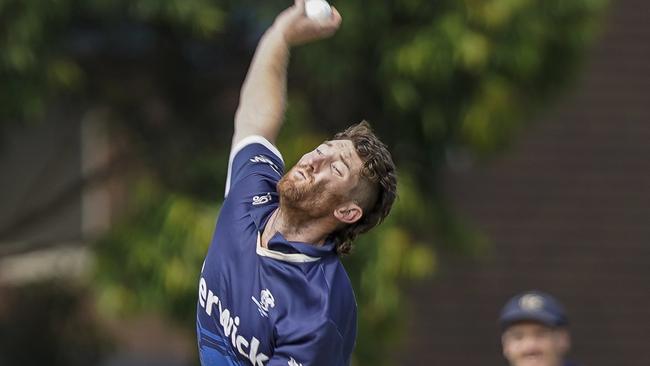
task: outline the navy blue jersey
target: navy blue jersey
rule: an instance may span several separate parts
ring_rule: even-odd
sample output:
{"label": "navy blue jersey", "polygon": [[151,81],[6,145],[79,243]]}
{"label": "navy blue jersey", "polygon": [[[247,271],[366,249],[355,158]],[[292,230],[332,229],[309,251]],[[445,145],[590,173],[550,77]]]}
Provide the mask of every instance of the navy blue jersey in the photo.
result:
{"label": "navy blue jersey", "polygon": [[201,273],[197,310],[197,330],[200,358],[203,366],[225,365],[286,366],[349,365],[356,334],[356,305],[350,281],[335,252],[334,243],[329,242],[321,246],[288,241],[278,232],[271,238],[266,248],[260,245],[260,238],[267,220],[278,206],[277,184],[283,173],[284,167],[280,152],[261,136],[249,136],[233,148],[230,159],[226,195]]}

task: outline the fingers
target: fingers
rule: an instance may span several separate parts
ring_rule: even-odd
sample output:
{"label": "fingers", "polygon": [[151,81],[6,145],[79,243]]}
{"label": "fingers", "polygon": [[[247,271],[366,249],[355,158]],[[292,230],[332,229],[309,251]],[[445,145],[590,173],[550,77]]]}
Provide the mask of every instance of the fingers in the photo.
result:
{"label": "fingers", "polygon": [[332,15],[328,19],[322,20],[317,20],[313,21],[313,25],[318,28],[320,33],[325,36],[330,36],[336,32],[340,26],[342,19],[340,13],[332,6]]}
{"label": "fingers", "polygon": [[[333,6],[331,6],[332,15],[328,19],[324,20],[317,20],[316,22],[320,23],[320,26],[329,28],[332,27],[338,28],[341,23],[342,19],[340,14],[337,9]],[[300,15],[302,17],[306,17],[305,8],[305,0],[295,0],[293,10],[292,8],[292,13],[296,15]]]}
{"label": "fingers", "polygon": [[342,21],[342,18],[340,14],[337,9],[333,6],[331,7],[332,11],[332,15],[329,22],[337,28],[339,27]]}
{"label": "fingers", "polygon": [[306,16],[305,5],[305,1],[307,0],[295,0],[293,6],[289,8],[291,15],[292,13],[291,18],[295,20],[302,18]]}
{"label": "fingers", "polygon": [[276,20],[275,24],[277,28],[283,35],[286,41],[292,46],[298,45],[329,37],[336,33],[342,21],[341,15],[336,8],[331,7],[332,11],[331,16],[324,19],[313,19],[306,16],[305,11],[305,0],[294,0],[294,5],[282,13]]}
{"label": "fingers", "polygon": [[295,0],[294,3],[294,5],[296,9],[299,13],[304,14],[305,12],[305,0]]}

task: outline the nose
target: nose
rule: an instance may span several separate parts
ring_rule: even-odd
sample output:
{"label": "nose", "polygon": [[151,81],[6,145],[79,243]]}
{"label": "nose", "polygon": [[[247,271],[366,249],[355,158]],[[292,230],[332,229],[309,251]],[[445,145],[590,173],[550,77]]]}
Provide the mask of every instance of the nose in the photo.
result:
{"label": "nose", "polygon": [[533,337],[525,337],[521,342],[521,347],[525,353],[535,353],[539,352],[539,344],[538,340]]}
{"label": "nose", "polygon": [[326,154],[322,154],[314,153],[315,154],[311,154],[305,162],[305,168],[307,168],[312,172],[318,172],[324,164],[327,161],[328,157]]}

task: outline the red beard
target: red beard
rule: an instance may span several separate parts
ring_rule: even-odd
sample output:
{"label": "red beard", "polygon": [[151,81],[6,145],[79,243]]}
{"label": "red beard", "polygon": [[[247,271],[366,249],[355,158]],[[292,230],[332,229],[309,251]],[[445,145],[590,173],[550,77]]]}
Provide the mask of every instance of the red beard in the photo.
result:
{"label": "red beard", "polygon": [[277,189],[280,196],[280,205],[284,208],[286,212],[291,212],[295,214],[295,218],[310,219],[321,218],[332,214],[334,210],[342,201],[342,196],[329,191],[323,181],[314,184],[314,177],[310,171],[303,171],[306,179],[299,179],[294,175],[298,168],[294,167],[286,174],[281,179],[277,185]]}

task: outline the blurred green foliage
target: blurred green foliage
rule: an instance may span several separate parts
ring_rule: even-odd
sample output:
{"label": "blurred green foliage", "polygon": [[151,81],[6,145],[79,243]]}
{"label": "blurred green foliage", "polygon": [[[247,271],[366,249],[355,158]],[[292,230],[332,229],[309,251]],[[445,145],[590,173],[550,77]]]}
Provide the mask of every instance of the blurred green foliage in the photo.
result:
{"label": "blurred green foliage", "polygon": [[196,285],[201,264],[211,239],[211,235],[218,208],[182,196],[164,193],[152,182],[144,180],[139,183],[134,195],[138,201],[133,204],[135,211],[128,222],[116,227],[97,244],[97,283],[100,287],[98,302],[101,311],[105,314],[125,315],[144,311],[161,312],[165,315],[185,323],[190,323],[194,318],[194,310],[196,303]]}
{"label": "blurred green foliage", "polygon": [[[470,254],[484,251],[486,240],[455,215],[439,188],[445,169],[454,166],[456,155],[478,162],[504,149],[533,115],[574,78],[587,48],[597,31],[605,0],[409,0],[376,2],[334,1],[344,18],[343,26],[335,38],[294,50],[290,74],[290,94],[287,121],[278,144],[289,167],[299,156],[335,131],[361,119],[368,119],[391,147],[400,171],[399,197],[392,215],[381,227],[358,240],[354,256],[344,259],[357,293],[361,327],[354,360],[357,365],[380,365],[388,363],[383,352],[400,335],[401,283],[434,272],[436,261],[434,247],[444,245]],[[211,234],[224,184],[232,123],[240,86],[257,41],[274,16],[291,1],[165,0],[0,0],[0,134],[7,123],[38,123],[53,104],[83,109],[107,106],[115,133],[127,140],[142,168],[127,216],[97,245],[100,306],[106,311],[159,311],[187,324],[194,315],[198,271]]]}

